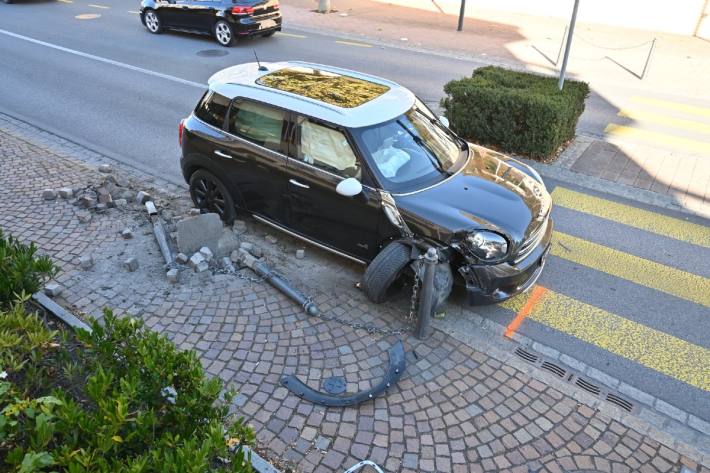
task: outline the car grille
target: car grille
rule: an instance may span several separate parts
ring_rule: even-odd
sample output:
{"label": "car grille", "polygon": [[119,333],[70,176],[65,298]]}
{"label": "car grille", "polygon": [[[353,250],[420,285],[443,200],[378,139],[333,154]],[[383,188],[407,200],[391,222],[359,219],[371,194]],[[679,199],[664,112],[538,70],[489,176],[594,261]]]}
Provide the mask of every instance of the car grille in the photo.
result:
{"label": "car grille", "polygon": [[543,238],[546,232],[547,228],[549,224],[549,217],[547,217],[537,229],[532,232],[532,233],[520,248],[516,257],[513,263],[518,263],[528,256],[539,244]]}

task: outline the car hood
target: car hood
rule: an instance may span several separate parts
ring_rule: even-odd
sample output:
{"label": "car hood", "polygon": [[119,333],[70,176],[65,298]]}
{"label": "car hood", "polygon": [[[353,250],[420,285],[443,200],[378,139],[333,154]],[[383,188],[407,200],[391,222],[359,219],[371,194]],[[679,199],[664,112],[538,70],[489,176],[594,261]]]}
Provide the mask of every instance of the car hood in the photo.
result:
{"label": "car hood", "polygon": [[394,196],[398,207],[404,218],[414,232],[447,242],[456,234],[477,229],[491,229],[507,235],[517,247],[540,226],[549,213],[551,202],[550,196],[543,184],[533,177],[526,165],[506,156],[476,145],[469,144],[469,159],[460,171],[435,186],[416,192]]}

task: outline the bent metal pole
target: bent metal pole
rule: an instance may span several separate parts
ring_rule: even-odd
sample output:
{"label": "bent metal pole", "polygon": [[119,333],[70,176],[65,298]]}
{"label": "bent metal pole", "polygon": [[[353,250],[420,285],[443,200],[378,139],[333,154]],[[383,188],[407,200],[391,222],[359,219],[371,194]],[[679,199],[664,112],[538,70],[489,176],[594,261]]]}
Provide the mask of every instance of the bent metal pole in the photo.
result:
{"label": "bent metal pole", "polygon": [[[425,339],[428,335],[433,309],[434,311],[434,278],[438,261],[438,254],[436,248],[429,248],[423,259],[424,263],[423,273],[421,276],[421,288],[418,312],[417,327],[416,337],[420,340]],[[419,278],[419,275],[414,276]]]}
{"label": "bent metal pole", "polygon": [[571,19],[568,32],[567,39],[563,61],[560,72],[558,85],[558,89],[561,90],[563,89],[566,71],[567,66],[572,42],[578,9],[579,4],[580,0],[574,0],[574,5]]}

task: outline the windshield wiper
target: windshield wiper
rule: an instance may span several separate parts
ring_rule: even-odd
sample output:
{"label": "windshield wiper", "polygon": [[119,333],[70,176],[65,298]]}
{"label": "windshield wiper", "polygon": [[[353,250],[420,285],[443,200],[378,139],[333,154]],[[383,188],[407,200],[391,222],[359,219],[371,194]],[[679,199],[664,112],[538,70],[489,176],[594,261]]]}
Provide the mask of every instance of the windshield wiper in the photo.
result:
{"label": "windshield wiper", "polygon": [[436,155],[426,143],[422,138],[415,134],[400,121],[398,119],[397,122],[412,138],[418,145],[424,149],[431,162],[438,171],[446,175],[450,175],[444,168],[441,162]]}

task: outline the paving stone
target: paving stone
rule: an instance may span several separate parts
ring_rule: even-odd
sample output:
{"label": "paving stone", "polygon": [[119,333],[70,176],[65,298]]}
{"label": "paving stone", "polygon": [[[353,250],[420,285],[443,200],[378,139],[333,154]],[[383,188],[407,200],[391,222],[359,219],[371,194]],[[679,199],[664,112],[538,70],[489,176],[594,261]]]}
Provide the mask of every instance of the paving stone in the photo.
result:
{"label": "paving stone", "polygon": [[94,197],[86,195],[82,195],[78,200],[79,204],[85,208],[91,208],[95,207],[96,203],[96,199]]}
{"label": "paving stone", "polygon": [[124,261],[124,267],[130,272],[135,272],[139,267],[139,263],[136,257],[130,257]]}
{"label": "paving stone", "polygon": [[314,446],[318,449],[324,451],[326,451],[330,445],[331,440],[323,436],[319,436],[316,440]]}
{"label": "paving stone", "polygon": [[188,263],[189,259],[184,253],[178,253],[175,257],[175,261],[179,264],[184,265]]}
{"label": "paving stone", "polygon": [[305,256],[305,250],[303,249],[300,249],[296,250],[296,258],[299,259],[303,259]]}
{"label": "paving stone", "polygon": [[93,256],[89,255],[84,255],[86,256],[81,256],[79,259],[79,264],[82,269],[87,270],[92,268],[94,264]]}
{"label": "paving stone", "polygon": [[126,239],[130,239],[133,238],[133,232],[131,229],[127,228],[126,228],[122,230],[121,233],[122,238]]}
{"label": "paving stone", "polygon": [[74,197],[74,192],[72,188],[70,187],[63,187],[57,190],[58,196],[64,199],[69,199]]}
{"label": "paving stone", "polygon": [[76,213],[76,215],[78,219],[81,223],[88,223],[92,220],[92,216],[90,212],[86,211],[80,211]]}
{"label": "paving stone", "polygon": [[198,208],[192,208],[191,210],[190,208],[189,215],[192,216],[196,216],[201,214],[202,213],[200,209]]}
{"label": "paving stone", "polygon": [[179,273],[178,269],[174,268],[167,271],[166,276],[167,280],[171,283],[175,284],[175,283],[179,282]]}
{"label": "paving stone", "polygon": [[152,200],[152,196],[146,192],[144,191],[138,191],[135,195],[134,200],[136,203],[142,205],[151,200]]}
{"label": "paving stone", "polygon": [[42,196],[44,200],[55,200],[57,197],[57,193],[52,189],[46,189],[42,192]]}
{"label": "paving stone", "polygon": [[111,165],[107,164],[100,164],[98,168],[99,172],[104,173],[109,173],[113,172]]}
{"label": "paving stone", "polygon": [[203,257],[205,261],[210,262],[214,256],[213,252],[207,247],[205,246],[200,248],[199,252]]}
{"label": "paving stone", "polygon": [[126,209],[128,206],[128,202],[125,198],[120,198],[113,201],[115,208],[120,209]]}
{"label": "paving stone", "polygon": [[44,289],[44,293],[49,296],[52,297],[58,297],[63,291],[63,287],[59,284],[55,282],[49,282],[45,284]]}

